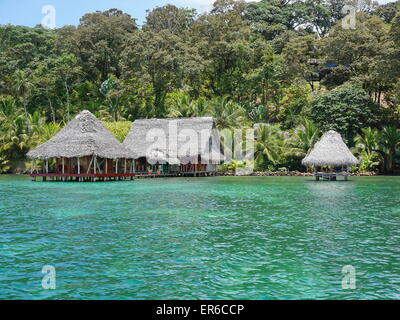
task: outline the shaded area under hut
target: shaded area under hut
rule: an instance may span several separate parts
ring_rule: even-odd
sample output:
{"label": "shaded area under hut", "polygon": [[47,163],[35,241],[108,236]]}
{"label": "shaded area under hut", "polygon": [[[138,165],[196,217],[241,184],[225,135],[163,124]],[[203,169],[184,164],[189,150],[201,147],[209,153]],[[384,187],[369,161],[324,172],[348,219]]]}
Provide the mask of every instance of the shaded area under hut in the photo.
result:
{"label": "shaded area under hut", "polygon": [[219,164],[223,161],[223,153],[220,142],[220,137],[214,121],[211,117],[196,117],[192,118],[166,119],[144,119],[135,121],[123,144],[136,155],[135,166],[135,173],[139,176],[149,175],[164,176],[202,176],[215,175]]}
{"label": "shaded area under hut", "polygon": [[349,172],[349,167],[353,166],[357,166],[359,162],[349,149],[338,132],[331,130],[323,135],[321,139],[317,142],[313,148],[302,161],[303,166],[314,167],[316,180],[337,180],[338,177],[342,177],[346,180],[348,180]]}
{"label": "shaded area under hut", "polygon": [[[42,177],[45,182],[48,179],[65,181],[69,180],[80,181],[112,180],[131,179],[135,176],[133,167],[134,163],[133,158],[135,158],[134,153],[123,146],[103,125],[91,112],[85,110],[80,113],[52,138],[27,154],[28,158],[32,159],[32,178]],[[41,165],[37,166],[38,160]]]}

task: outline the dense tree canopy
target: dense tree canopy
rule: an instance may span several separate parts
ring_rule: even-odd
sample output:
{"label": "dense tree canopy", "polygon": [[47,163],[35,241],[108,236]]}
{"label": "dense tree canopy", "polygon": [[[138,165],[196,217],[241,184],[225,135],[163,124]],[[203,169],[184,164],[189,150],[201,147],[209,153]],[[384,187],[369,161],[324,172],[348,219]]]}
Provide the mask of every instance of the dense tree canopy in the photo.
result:
{"label": "dense tree canopy", "polygon": [[[258,122],[270,124],[260,134],[258,161],[261,168],[299,167],[300,158],[307,150],[298,148],[299,143],[308,146],[324,130],[335,128],[343,134],[351,145],[357,145],[353,138],[363,141],[368,132],[362,132],[363,128],[370,126],[372,131],[388,126],[376,143],[390,146],[370,151],[360,148],[360,156],[365,158],[365,168],[379,167],[383,170],[392,170],[396,166],[398,146],[394,141],[396,136],[391,130],[397,127],[400,116],[400,1],[379,5],[373,0],[265,0],[254,2],[235,0],[217,0],[210,11],[200,14],[193,9],[168,5],[148,11],[146,20],[140,29],[132,16],[117,9],[88,13],[82,17],[78,26],[67,26],[54,30],[0,24],[0,171],[8,169],[15,159],[23,159],[25,153],[45,137],[51,136],[80,110],[89,109],[108,124],[121,140],[128,122],[138,118],[195,116],[210,115],[216,117],[219,128],[227,128],[251,126]],[[343,29],[341,21],[345,14],[342,9],[349,4],[357,7],[356,29]],[[276,147],[268,146],[269,137]]]}
{"label": "dense tree canopy", "polygon": [[346,84],[316,98],[312,103],[309,113],[309,118],[318,124],[323,131],[334,130],[341,132],[345,139],[351,142],[355,135],[363,128],[377,125],[381,120],[379,113],[379,106],[370,99],[366,91],[357,85],[348,85]]}

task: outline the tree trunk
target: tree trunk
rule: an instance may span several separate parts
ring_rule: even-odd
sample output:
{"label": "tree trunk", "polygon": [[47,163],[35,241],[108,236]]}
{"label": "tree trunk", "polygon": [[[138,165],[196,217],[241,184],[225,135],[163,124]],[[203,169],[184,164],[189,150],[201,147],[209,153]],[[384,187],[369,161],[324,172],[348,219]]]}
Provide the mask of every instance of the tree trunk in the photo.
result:
{"label": "tree trunk", "polygon": [[69,91],[68,86],[66,78],[64,81],[65,91],[66,89],[67,105],[67,117],[69,121],[70,119],[70,110],[69,108],[70,104]]}
{"label": "tree trunk", "polygon": [[47,97],[51,111],[52,115],[52,121],[54,122],[56,121],[55,116],[55,111],[53,107],[52,102],[48,94]]}
{"label": "tree trunk", "polygon": [[26,117],[28,115],[27,108],[27,95],[25,89],[22,94],[23,99],[23,103],[25,114]]}

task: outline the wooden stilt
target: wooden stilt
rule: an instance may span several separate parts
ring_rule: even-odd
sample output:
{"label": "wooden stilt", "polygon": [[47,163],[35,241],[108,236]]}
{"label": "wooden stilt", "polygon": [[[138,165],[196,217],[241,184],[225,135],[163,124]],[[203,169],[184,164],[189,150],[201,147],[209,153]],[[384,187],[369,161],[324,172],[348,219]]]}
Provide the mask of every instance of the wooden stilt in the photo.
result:
{"label": "wooden stilt", "polygon": [[[96,176],[96,172],[97,160],[97,156],[94,156],[94,173]],[[93,181],[96,181],[96,179],[94,176]]]}
{"label": "wooden stilt", "polygon": [[[80,174],[80,159],[81,158],[77,157],[77,173]],[[77,180],[80,182],[82,181],[82,178],[80,177],[79,176]]]}

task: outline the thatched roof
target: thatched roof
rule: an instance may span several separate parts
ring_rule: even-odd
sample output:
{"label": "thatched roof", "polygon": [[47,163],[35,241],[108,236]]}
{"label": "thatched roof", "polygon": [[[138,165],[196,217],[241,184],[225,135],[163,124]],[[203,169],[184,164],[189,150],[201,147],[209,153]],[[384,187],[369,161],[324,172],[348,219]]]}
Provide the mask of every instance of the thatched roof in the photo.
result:
{"label": "thatched roof", "polygon": [[351,152],[347,146],[344,142],[340,134],[335,131],[331,130],[323,135],[319,142],[316,143],[314,147],[304,159],[303,158],[302,164],[306,166],[326,166],[326,165],[339,167],[342,166],[354,166],[359,164],[359,162]]}
{"label": "thatched roof", "polygon": [[[162,119],[147,119],[137,120],[133,123],[132,128],[123,142],[125,146],[136,154],[138,158],[146,158],[150,162],[169,162],[170,164],[189,163],[187,162],[196,163],[199,154],[201,157],[201,162],[205,162],[217,164],[223,160],[223,156],[219,144],[220,138],[213,119],[210,117],[194,117],[192,118]],[[157,144],[155,147],[154,142],[158,139],[164,139],[166,143]],[[186,136],[189,132],[194,133],[194,136]],[[158,138],[151,138],[155,136]]]}
{"label": "thatched roof", "polygon": [[67,158],[90,156],[95,155],[102,158],[114,159],[119,158],[134,158],[132,152],[124,147],[103,125],[91,112],[86,110],[78,114],[75,119],[71,121],[52,138],[27,154],[27,157],[32,159]]}

